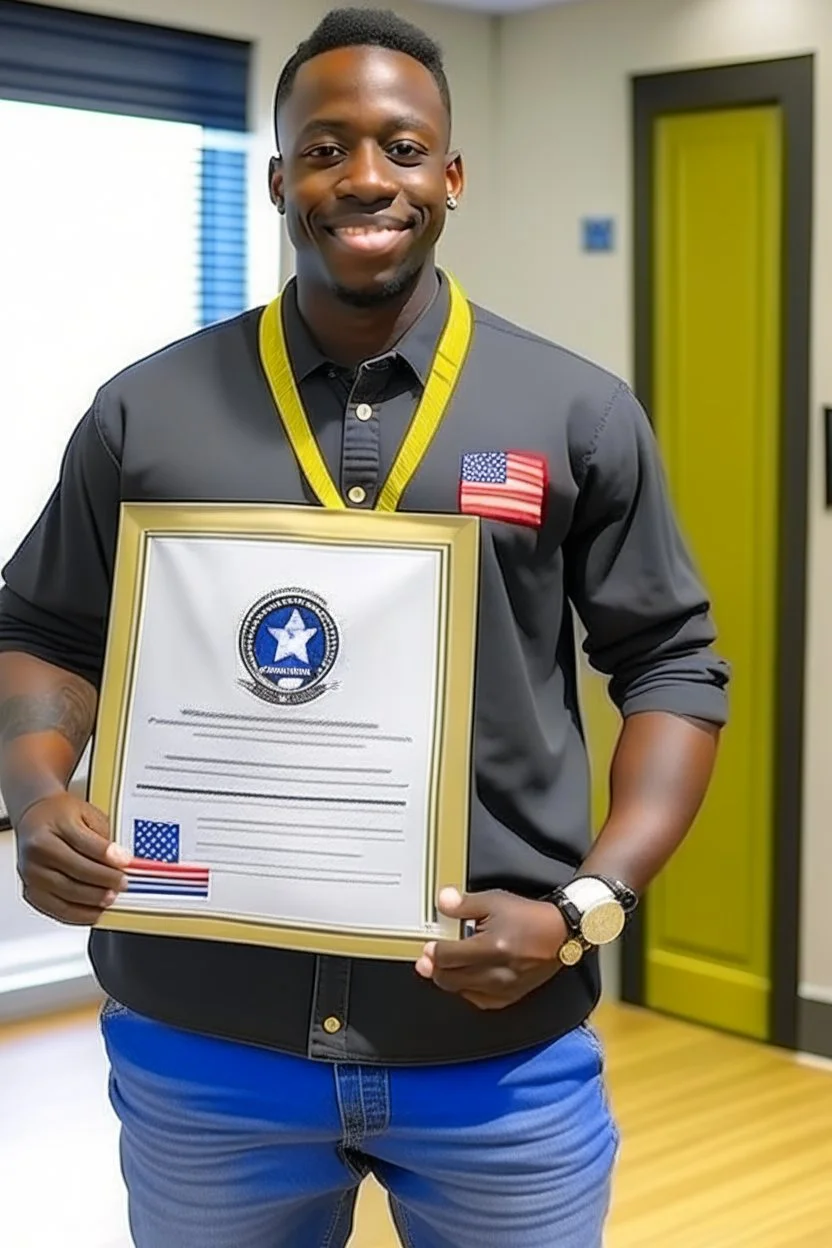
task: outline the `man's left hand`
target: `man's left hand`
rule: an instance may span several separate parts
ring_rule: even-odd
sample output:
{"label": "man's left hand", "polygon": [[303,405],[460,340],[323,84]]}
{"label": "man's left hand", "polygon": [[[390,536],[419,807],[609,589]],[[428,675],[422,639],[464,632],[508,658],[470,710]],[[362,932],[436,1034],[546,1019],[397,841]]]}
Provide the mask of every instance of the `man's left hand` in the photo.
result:
{"label": "man's left hand", "polygon": [[428,943],[416,965],[417,972],[446,991],[455,993],[482,1010],[501,1009],[514,1004],[552,978],[561,966],[556,955],[567,938],[566,925],[558,909],[550,903],[530,900],[503,891],[493,891],[462,895],[455,889],[443,889],[437,904],[441,913],[454,919],[476,921],[477,929],[474,935],[458,941],[436,941]]}

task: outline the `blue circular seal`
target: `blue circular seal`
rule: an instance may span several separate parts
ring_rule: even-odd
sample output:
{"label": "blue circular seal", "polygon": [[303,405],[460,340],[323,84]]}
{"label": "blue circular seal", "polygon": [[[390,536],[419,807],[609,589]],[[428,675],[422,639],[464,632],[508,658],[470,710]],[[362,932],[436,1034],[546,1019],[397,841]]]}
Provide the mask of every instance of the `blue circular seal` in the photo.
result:
{"label": "blue circular seal", "polygon": [[281,705],[299,705],[312,701],[331,687],[324,681],[336,661],[339,648],[339,633],[335,622],[322,599],[308,591],[290,589],[266,595],[251,607],[242,624],[239,637],[240,656],[252,682],[242,682],[250,691],[266,701]]}

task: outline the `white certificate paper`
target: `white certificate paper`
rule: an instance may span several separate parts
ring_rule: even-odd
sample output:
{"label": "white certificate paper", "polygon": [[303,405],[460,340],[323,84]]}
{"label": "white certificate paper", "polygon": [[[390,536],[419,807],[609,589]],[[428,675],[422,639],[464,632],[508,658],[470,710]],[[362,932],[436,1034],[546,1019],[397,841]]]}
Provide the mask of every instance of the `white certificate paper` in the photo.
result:
{"label": "white certificate paper", "polygon": [[153,536],[147,547],[141,623],[137,637],[117,807],[111,814],[114,838],[135,854],[127,891],[113,907],[288,925],[297,928],[423,936],[432,916],[429,807],[435,788],[437,718],[441,694],[443,554],[439,548],[297,541],[187,534]]}

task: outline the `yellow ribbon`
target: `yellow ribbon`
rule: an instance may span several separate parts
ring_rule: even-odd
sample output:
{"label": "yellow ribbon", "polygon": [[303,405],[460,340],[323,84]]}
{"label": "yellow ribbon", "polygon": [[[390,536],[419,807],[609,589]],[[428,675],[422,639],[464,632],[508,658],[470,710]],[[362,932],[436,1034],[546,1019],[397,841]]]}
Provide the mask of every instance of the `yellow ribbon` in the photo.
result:
{"label": "yellow ribbon", "polygon": [[[406,488],[423,460],[448,408],[467,356],[473,334],[473,316],[467,299],[450,275],[444,274],[450,293],[449,314],[437,347],[426,386],[388,477],[377,497],[375,510],[395,512]],[[260,321],[259,346],[262,363],[280,419],[303,474],[322,505],[334,509],[345,509],[345,504],[325,463],[302,402],[289,359],[281,311],[282,294],[265,308]]]}

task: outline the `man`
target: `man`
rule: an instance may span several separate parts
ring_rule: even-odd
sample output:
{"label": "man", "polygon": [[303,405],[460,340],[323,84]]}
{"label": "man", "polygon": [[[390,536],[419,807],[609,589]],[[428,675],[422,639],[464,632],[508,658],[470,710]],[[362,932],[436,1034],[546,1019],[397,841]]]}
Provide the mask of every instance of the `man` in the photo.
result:
{"label": "man", "polygon": [[[709,650],[714,634],[707,603],[674,523],[649,425],[626,385],[594,366],[475,307],[473,339],[448,408],[400,501],[402,511],[481,512],[483,528],[469,893],[440,895],[443,913],[477,924],[470,939],[430,943],[414,966],[93,930],[90,955],[109,1000],[103,1017],[135,1243],[141,1248],[330,1248],[347,1242],[357,1184],[370,1171],[387,1187],[402,1242],[415,1248],[598,1248],[618,1138],[605,1101],[599,1046],[585,1022],[599,995],[597,952],[684,837],[705,794],[725,713],[726,668]],[[106,818],[65,789],[94,723],[121,500],[268,501],[315,505],[317,496],[284,434],[258,346],[259,310],[175,345],[103,385],[68,447],[57,490],[6,571],[0,618],[0,776],[17,837],[24,894],[34,907],[66,923],[93,924],[123,886],[124,853],[108,843]],[[450,100],[439,51],[425,35],[388,13],[332,12],[284,68],[276,96],[277,157],[270,168],[271,195],[297,252],[297,279],[287,288],[282,314],[292,372],[328,472],[349,507],[374,507],[429,378],[449,309],[451,283],[433,264],[436,241],[463,194],[463,160],[450,149]],[[605,674],[624,721],[612,769],[610,814],[594,845],[590,840],[587,762],[581,727],[570,602],[585,623],[589,658]]]}

